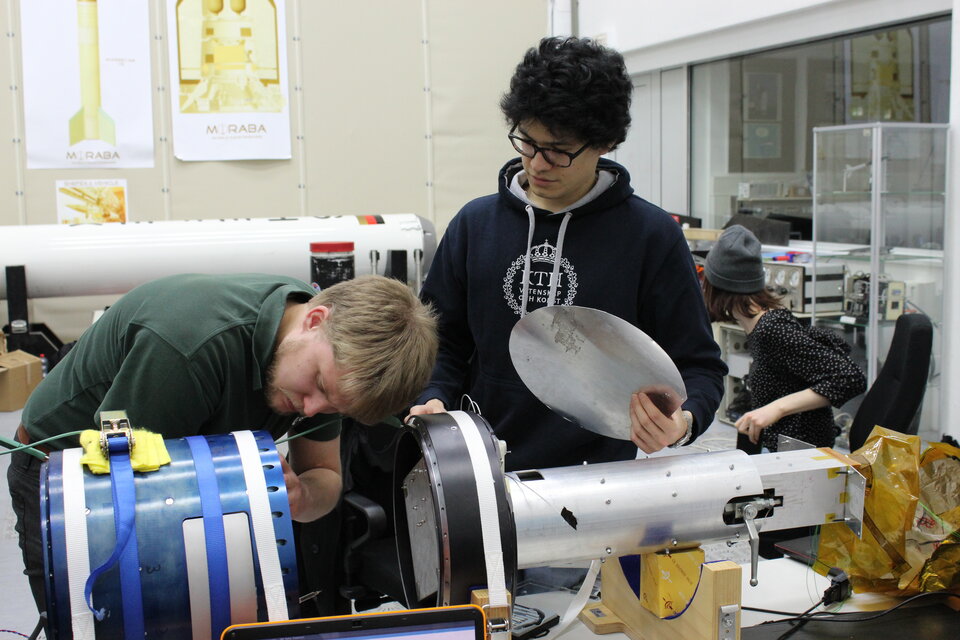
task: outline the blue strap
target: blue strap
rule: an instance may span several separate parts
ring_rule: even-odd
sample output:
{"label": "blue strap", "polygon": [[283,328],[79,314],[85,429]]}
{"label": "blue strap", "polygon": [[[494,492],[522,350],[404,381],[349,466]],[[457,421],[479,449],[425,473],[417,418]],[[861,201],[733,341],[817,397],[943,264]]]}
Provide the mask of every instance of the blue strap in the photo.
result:
{"label": "blue strap", "polygon": [[92,590],[94,584],[101,574],[120,561],[121,600],[123,613],[124,635],[129,638],[142,638],[144,634],[143,609],[140,579],[138,548],[135,524],[136,500],[132,466],[129,457],[129,443],[125,435],[108,439],[116,540],[115,547],[109,559],[91,573],[85,584],[85,598],[88,606],[98,621],[102,621],[106,615],[106,609],[95,610],[92,603]]}
{"label": "blue strap", "polygon": [[207,561],[210,605],[211,638],[219,638],[223,630],[231,624],[231,615],[228,568],[222,506],[212,455],[206,439],[200,436],[191,436],[186,438],[192,454],[196,472],[203,519]]}

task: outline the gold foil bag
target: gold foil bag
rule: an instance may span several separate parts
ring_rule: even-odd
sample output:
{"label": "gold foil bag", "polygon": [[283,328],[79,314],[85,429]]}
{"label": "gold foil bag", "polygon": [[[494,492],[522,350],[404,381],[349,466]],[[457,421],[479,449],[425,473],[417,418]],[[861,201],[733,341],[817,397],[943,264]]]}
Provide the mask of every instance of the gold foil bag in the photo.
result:
{"label": "gold foil bag", "polygon": [[837,567],[848,573],[855,592],[877,592],[901,596],[960,586],[960,449],[941,443],[930,444],[921,455],[919,438],[876,426],[863,446],[851,456],[862,464],[859,470],[867,478],[867,493],[865,497],[863,536],[859,540],[843,522],[823,525],[820,537],[817,570],[824,574],[829,567]]}

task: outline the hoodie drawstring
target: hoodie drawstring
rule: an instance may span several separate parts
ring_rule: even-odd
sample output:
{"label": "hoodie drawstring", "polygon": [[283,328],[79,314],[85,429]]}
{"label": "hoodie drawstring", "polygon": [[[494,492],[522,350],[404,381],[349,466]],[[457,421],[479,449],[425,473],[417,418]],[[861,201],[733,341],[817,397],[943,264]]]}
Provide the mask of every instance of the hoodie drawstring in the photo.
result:
{"label": "hoodie drawstring", "polygon": [[531,252],[535,226],[535,219],[532,205],[526,205],[525,209],[528,215],[529,226],[528,231],[528,241],[525,256],[522,286],[522,292],[520,304],[521,314],[522,318],[527,312],[526,308],[529,290],[529,280],[531,264]]}
{"label": "hoodie drawstring", "polygon": [[562,221],[559,229],[553,269],[550,282],[550,291],[547,306],[554,306],[556,302],[556,296],[559,285],[559,274],[560,270],[563,246],[567,225],[572,216],[572,212],[568,211],[565,215]]}
{"label": "hoodie drawstring", "polygon": [[[529,281],[530,275],[532,246],[535,227],[535,217],[532,205],[526,205],[525,209],[528,215],[529,223],[527,249],[525,255],[520,306],[522,318],[527,312],[527,306],[529,291]],[[550,280],[550,288],[547,306],[555,306],[557,294],[559,286],[559,276],[563,245],[567,226],[572,216],[572,211],[567,211],[564,216],[559,229],[556,249],[555,249],[553,269]]]}

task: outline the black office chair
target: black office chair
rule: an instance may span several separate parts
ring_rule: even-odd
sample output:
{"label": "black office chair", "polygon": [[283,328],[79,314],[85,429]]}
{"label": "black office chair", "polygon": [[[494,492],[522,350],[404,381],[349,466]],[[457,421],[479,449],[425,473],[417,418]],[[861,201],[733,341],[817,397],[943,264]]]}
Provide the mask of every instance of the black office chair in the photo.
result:
{"label": "black office chair", "polygon": [[341,435],[341,465],[343,481],[343,494],[340,504],[329,514],[311,523],[294,523],[298,550],[298,569],[301,592],[307,598],[301,601],[301,617],[343,615],[376,607],[391,601],[403,602],[403,591],[395,542],[393,516],[393,457],[400,429],[387,423],[361,426],[348,419],[343,419]]}
{"label": "black office chair", "polygon": [[927,382],[932,346],[932,324],[929,318],[922,313],[902,314],[896,322],[893,338],[885,361],[875,380],[866,393],[851,425],[849,440],[851,452],[862,447],[874,426],[878,425],[885,428],[912,435],[916,434],[918,425],[915,419],[923,398]]}

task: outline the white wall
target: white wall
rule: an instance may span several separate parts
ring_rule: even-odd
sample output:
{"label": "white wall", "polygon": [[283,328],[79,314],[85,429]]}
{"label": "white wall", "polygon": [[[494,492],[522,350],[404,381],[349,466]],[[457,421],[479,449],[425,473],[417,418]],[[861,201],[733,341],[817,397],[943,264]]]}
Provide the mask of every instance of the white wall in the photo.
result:
{"label": "white wall", "polygon": [[[177,161],[159,132],[170,128],[170,106],[166,98],[165,47],[152,48],[153,120],[157,137],[154,169],[26,169],[22,145],[10,142],[24,139],[21,90],[19,8],[31,0],[0,0],[0,32],[6,33],[0,75],[0,136],[9,150],[0,155],[0,225],[56,223],[56,179],[112,178],[127,179],[131,220],[412,212],[433,220],[440,232],[464,202],[496,190],[496,172],[512,153],[498,104],[519,59],[548,32],[548,0],[426,0],[342,2],[337,0],[286,0],[293,158],[280,161],[188,162]],[[136,0],[151,4],[151,25],[140,37],[163,43],[170,34],[162,15],[168,0]]]}
{"label": "white wall", "polygon": [[742,0],[735,2],[709,2],[705,0],[672,0],[668,2],[637,2],[630,0],[580,0],[578,14],[579,36],[605,36],[609,45],[624,53],[630,72],[636,73],[682,65],[834,34],[949,12],[952,8],[952,0]]}
{"label": "white wall", "polygon": [[740,25],[755,20],[788,13],[815,5],[831,3],[838,0],[746,0],[725,3],[700,0],[674,0],[670,2],[636,2],[629,0],[582,0],[579,4],[580,33],[584,36],[606,35],[608,43],[622,51],[628,51],[727,27]]}

